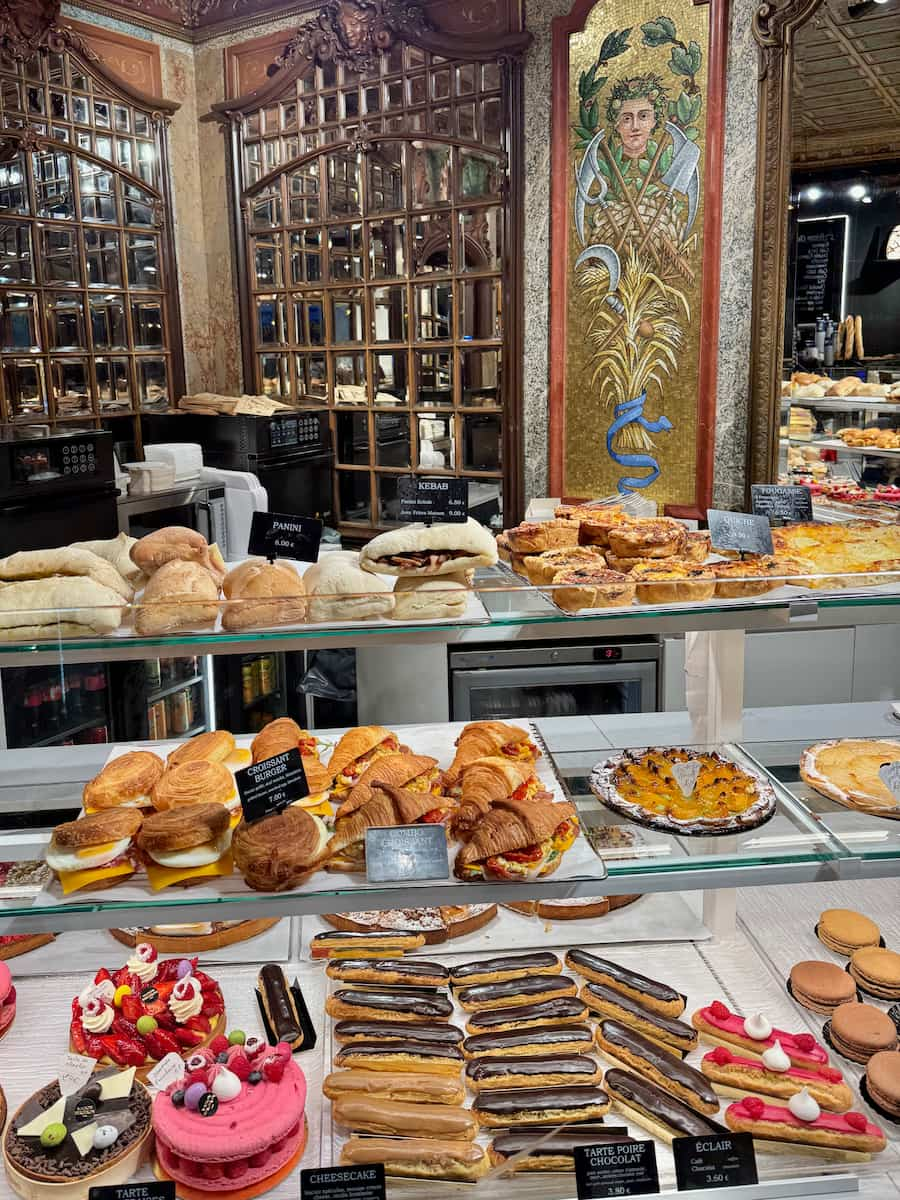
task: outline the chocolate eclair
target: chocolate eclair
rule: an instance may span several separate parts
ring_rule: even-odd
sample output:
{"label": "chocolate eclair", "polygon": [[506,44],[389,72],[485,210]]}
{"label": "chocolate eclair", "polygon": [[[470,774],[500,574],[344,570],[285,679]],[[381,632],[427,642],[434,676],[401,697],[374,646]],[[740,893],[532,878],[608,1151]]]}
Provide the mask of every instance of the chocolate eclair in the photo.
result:
{"label": "chocolate eclair", "polygon": [[333,1037],[340,1045],[363,1041],[375,1041],[390,1042],[412,1039],[432,1044],[460,1046],[466,1035],[458,1027],[441,1022],[421,1023],[398,1021],[368,1021],[346,1020],[337,1022],[333,1028]]}
{"label": "chocolate eclair", "polygon": [[447,967],[422,959],[338,959],[330,960],[326,969],[326,975],[335,980],[351,983],[357,982],[428,987],[445,987],[449,983],[450,973]]}
{"label": "chocolate eclair", "polygon": [[374,1020],[388,1020],[394,1016],[403,1016],[405,1020],[417,1023],[448,1019],[453,1013],[453,1004],[446,996],[426,991],[405,990],[395,992],[341,989],[326,998],[325,1007],[327,1013],[334,1018],[366,1018]]}
{"label": "chocolate eclair", "polygon": [[596,1061],[588,1056],[577,1055],[546,1055],[529,1057],[489,1058],[468,1061],[464,1075],[468,1085],[475,1093],[488,1089],[554,1087],[562,1085],[596,1085],[601,1082],[602,1072]]}
{"label": "chocolate eclair", "polygon": [[586,979],[629,997],[648,1009],[666,1016],[677,1017],[684,1013],[687,998],[672,987],[629,970],[611,961],[576,948],[568,951],[565,957],[568,966]]}
{"label": "chocolate eclair", "polygon": [[472,1112],[482,1126],[492,1128],[520,1125],[538,1126],[574,1123],[602,1118],[610,1106],[610,1097],[601,1087],[585,1086],[490,1090],[479,1092],[473,1101]]}
{"label": "chocolate eclair", "polygon": [[604,1086],[617,1110],[654,1135],[670,1144],[675,1137],[727,1134],[726,1127],[700,1114],[660,1087],[627,1071],[616,1068],[607,1071],[604,1078]]}
{"label": "chocolate eclair", "polygon": [[472,1035],[556,1024],[580,1024],[588,1019],[589,1012],[585,1003],[577,997],[568,996],[533,1004],[480,1010],[471,1014],[466,1024],[467,1033]]}
{"label": "chocolate eclair", "polygon": [[457,1001],[464,1010],[472,1012],[492,1008],[508,1007],[532,1004],[567,996],[574,997],[577,992],[576,984],[570,978],[560,975],[533,975],[526,978],[518,978],[496,983],[485,983],[464,987],[457,992]]}
{"label": "chocolate eclair", "polygon": [[719,1099],[709,1080],[699,1071],[685,1063],[673,1053],[619,1021],[603,1019],[596,1029],[596,1041],[601,1054],[615,1067],[629,1068],[672,1094],[696,1111],[707,1114],[717,1113],[719,1106]]}
{"label": "chocolate eclair", "polygon": [[470,985],[503,981],[530,976],[535,973],[548,974],[559,974],[563,967],[557,955],[549,952],[536,952],[522,955],[499,956],[494,958],[478,960],[455,966],[451,970],[451,982],[455,985]]}
{"label": "chocolate eclair", "polygon": [[303,1046],[304,1036],[297,1009],[282,968],[276,964],[269,963],[263,966],[258,975],[257,989],[269,1025],[277,1042],[287,1042],[294,1052]]}
{"label": "chocolate eclair", "polygon": [[389,1042],[353,1042],[344,1046],[335,1054],[333,1062],[336,1068],[356,1068],[372,1071],[417,1072],[459,1075],[464,1061],[462,1053],[456,1046],[442,1045],[409,1039]]}
{"label": "chocolate eclair", "polygon": [[589,1008],[600,1016],[622,1022],[655,1041],[684,1054],[694,1048],[700,1039],[697,1031],[686,1023],[662,1015],[645,1007],[637,1001],[602,984],[588,982],[581,988],[580,997]]}
{"label": "chocolate eclair", "polygon": [[515,1156],[521,1155],[511,1169],[518,1171],[574,1171],[574,1150],[579,1147],[616,1143],[629,1143],[637,1140],[630,1137],[625,1126],[614,1127],[605,1125],[598,1126],[579,1126],[547,1133],[539,1130],[504,1133],[493,1139],[489,1147],[489,1153],[492,1165],[501,1165]]}
{"label": "chocolate eclair", "polygon": [[561,1025],[557,1024],[480,1034],[465,1038],[462,1044],[462,1052],[468,1060],[497,1057],[504,1057],[509,1054],[522,1056],[547,1054],[590,1053],[594,1045],[593,1033],[588,1025]]}

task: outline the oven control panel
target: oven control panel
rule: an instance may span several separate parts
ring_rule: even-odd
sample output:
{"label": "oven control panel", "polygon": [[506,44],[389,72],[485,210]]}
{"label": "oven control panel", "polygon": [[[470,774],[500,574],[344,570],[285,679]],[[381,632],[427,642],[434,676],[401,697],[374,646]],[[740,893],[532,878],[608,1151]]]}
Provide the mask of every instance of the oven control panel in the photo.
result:
{"label": "oven control panel", "polygon": [[64,476],[93,477],[97,471],[97,454],[95,438],[79,436],[70,439],[13,447],[12,477],[16,483],[44,483]]}
{"label": "oven control panel", "polygon": [[293,448],[298,449],[321,448],[327,447],[328,442],[327,427],[327,415],[323,421],[323,414],[312,412],[301,412],[284,417],[272,418],[269,422],[269,443],[271,449]]}

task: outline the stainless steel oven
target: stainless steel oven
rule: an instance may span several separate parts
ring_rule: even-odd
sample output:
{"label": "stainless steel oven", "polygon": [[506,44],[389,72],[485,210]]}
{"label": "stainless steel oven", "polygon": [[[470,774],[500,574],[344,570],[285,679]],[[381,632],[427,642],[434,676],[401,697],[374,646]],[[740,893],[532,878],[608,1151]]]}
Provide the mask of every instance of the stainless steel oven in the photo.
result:
{"label": "stainless steel oven", "polygon": [[227,546],[227,524],[225,486],[188,481],[165,490],[143,495],[131,495],[119,498],[118,507],[119,531],[140,538],[160,528],[175,525],[188,527],[202,533],[210,543],[216,542],[224,553]]}
{"label": "stainless steel oven", "polygon": [[657,710],[661,648],[657,639],[625,638],[612,641],[586,643],[538,644],[524,647],[492,646],[469,650],[449,650],[451,707],[451,720],[525,719],[646,712]]}

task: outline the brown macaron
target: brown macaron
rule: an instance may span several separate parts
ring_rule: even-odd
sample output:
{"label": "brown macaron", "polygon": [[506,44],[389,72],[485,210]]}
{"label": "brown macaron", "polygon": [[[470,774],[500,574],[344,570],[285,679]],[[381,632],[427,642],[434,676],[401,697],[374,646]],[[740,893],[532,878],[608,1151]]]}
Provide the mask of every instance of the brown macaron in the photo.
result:
{"label": "brown macaron", "polygon": [[900,1050],[882,1050],[873,1055],[867,1063],[865,1080],[870,1100],[887,1114],[900,1119]]}
{"label": "brown macaron", "polygon": [[841,1005],[832,1012],[830,1028],[830,1039],[835,1050],[849,1060],[859,1063],[867,1063],[872,1056],[881,1051],[896,1050],[898,1045],[897,1029],[889,1016],[881,1010],[871,1005],[857,1002],[850,1002]]}
{"label": "brown macaron", "polygon": [[900,954],[877,946],[869,946],[855,951],[850,959],[849,972],[866,993],[885,1000],[893,1000],[900,999]]}
{"label": "brown macaron", "polygon": [[879,928],[874,922],[864,915],[849,909],[837,908],[824,910],[821,914],[816,927],[817,938],[834,953],[849,957],[858,949],[869,946],[878,946],[881,936]]}
{"label": "brown macaron", "polygon": [[813,1012],[828,1016],[840,1005],[857,999],[856,984],[849,974],[836,964],[813,960],[806,960],[793,965],[790,974],[790,990],[796,1002]]}
{"label": "brown macaron", "polygon": [[52,841],[56,847],[76,850],[94,847],[107,842],[114,842],[133,837],[141,827],[143,819],[139,810],[132,808],[116,808],[103,810],[57,826],[54,831]]}
{"label": "brown macaron", "polygon": [[196,848],[214,841],[228,829],[230,822],[229,812],[220,804],[212,802],[181,806],[151,815],[146,818],[137,840],[140,848],[152,858],[155,853],[169,853]]}

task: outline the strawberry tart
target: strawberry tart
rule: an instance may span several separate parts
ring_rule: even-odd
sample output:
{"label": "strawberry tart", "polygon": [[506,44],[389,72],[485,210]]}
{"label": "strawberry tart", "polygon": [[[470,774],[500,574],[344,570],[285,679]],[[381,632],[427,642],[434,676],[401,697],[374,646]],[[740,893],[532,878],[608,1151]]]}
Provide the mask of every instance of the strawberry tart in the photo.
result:
{"label": "strawberry tart", "polygon": [[103,1063],[137,1067],[138,1077],[143,1080],[157,1061],[172,1053],[185,1057],[209,1043],[225,1024],[225,1004],[218,983],[197,968],[197,958],[159,960],[155,947],[141,942],[122,967],[112,972],[101,967],[92,981],[73,1001],[69,1049]]}
{"label": "strawberry tart", "polygon": [[10,971],[4,962],[0,961],[0,1037],[5,1036],[12,1024],[16,1014],[16,991],[13,985]]}
{"label": "strawberry tart", "polygon": [[306,1081],[302,1071],[293,1061],[290,1046],[283,1042],[273,1046],[258,1037],[248,1037],[236,1030],[227,1038],[219,1035],[207,1047],[194,1053],[186,1062],[184,1076],[156,1096],[151,1114],[156,1140],[156,1173],[159,1178],[175,1180],[181,1200],[204,1200],[211,1194],[246,1200],[274,1187],[298,1165],[306,1146],[307,1132],[305,1116]]}

